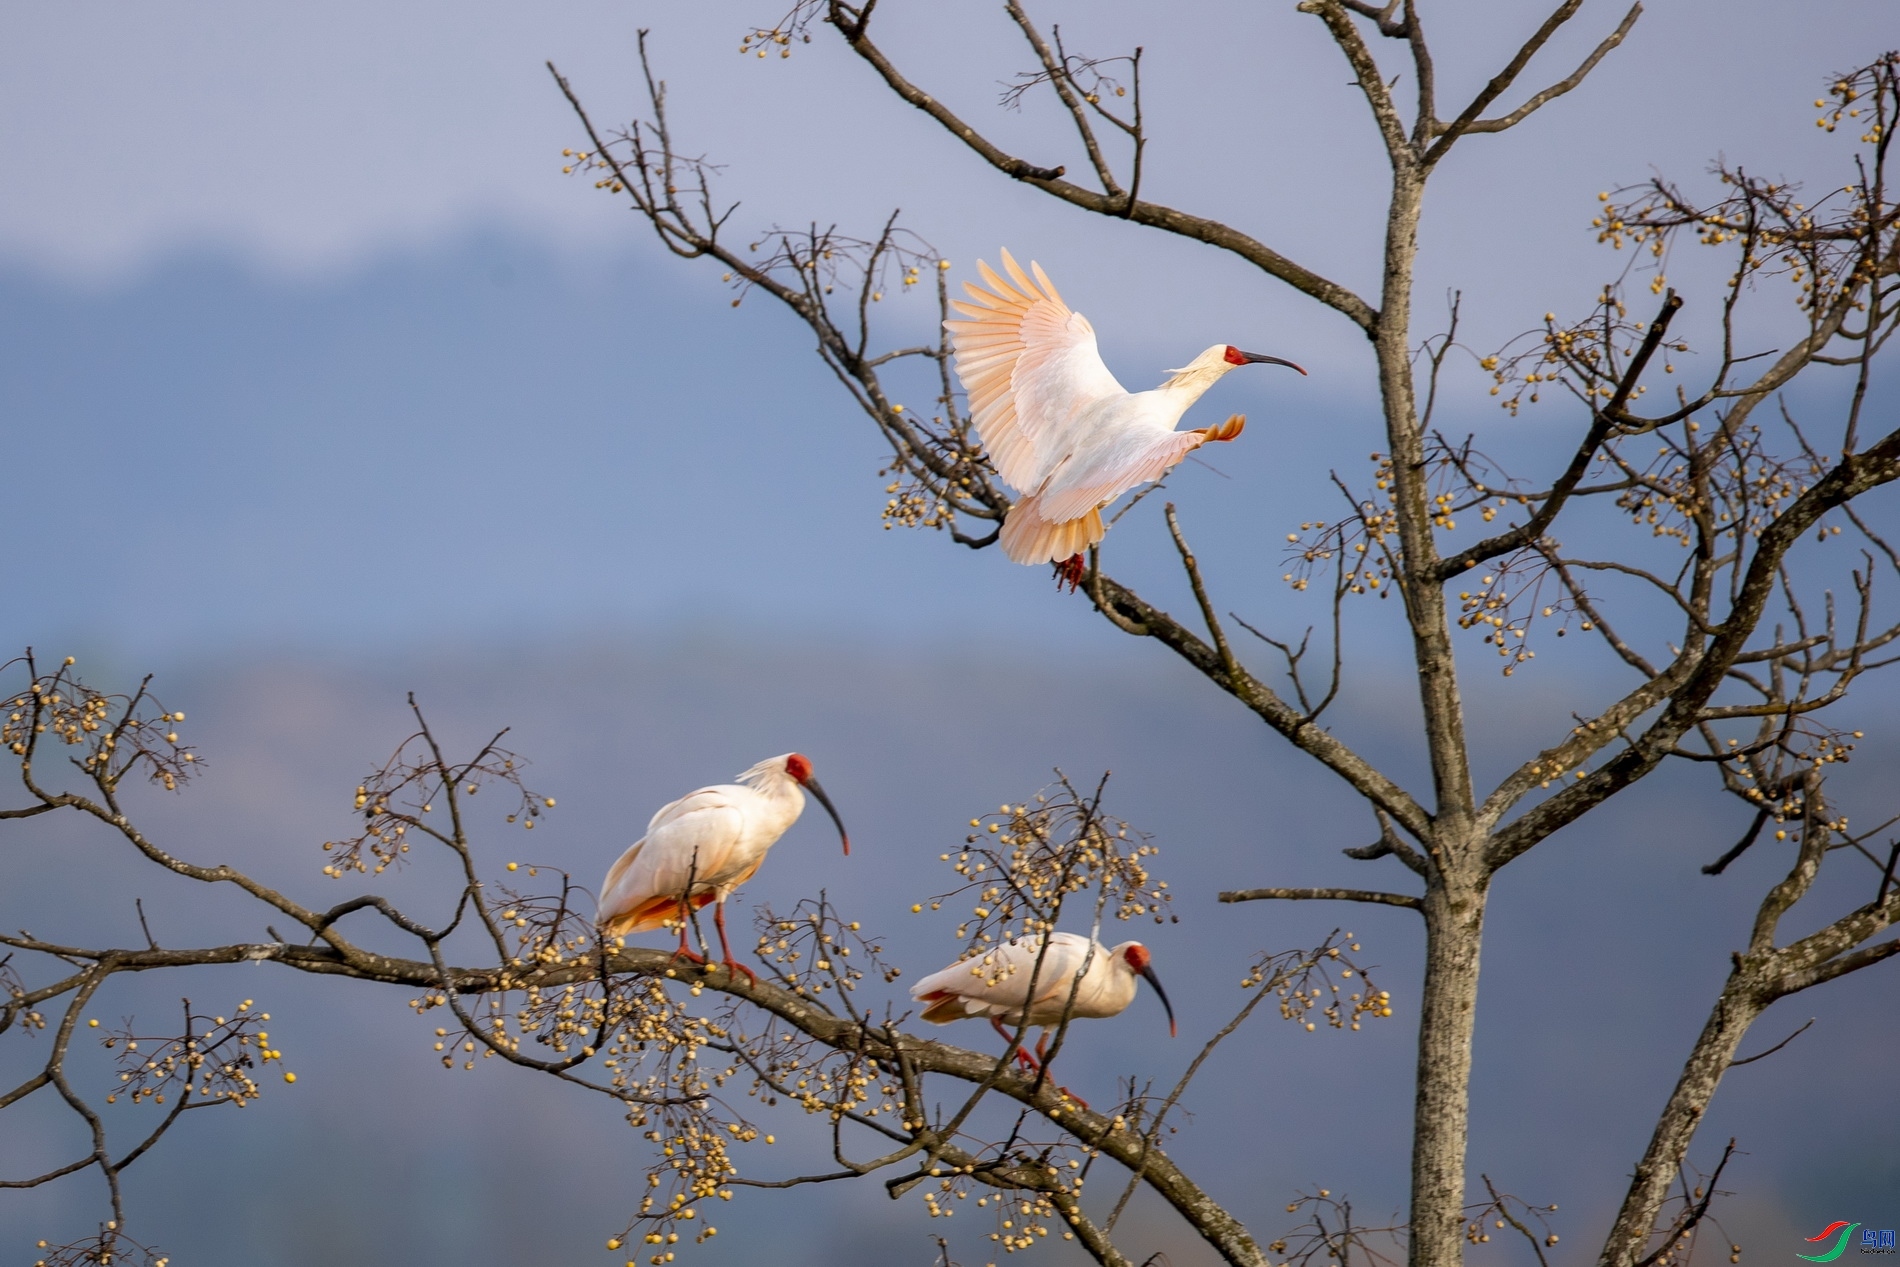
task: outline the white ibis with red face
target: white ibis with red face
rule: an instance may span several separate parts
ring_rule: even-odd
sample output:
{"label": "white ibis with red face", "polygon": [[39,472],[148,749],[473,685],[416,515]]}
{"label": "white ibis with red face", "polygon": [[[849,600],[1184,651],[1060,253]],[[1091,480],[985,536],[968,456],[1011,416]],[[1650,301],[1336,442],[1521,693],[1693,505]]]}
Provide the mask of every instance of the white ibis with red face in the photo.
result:
{"label": "white ibis with red face", "polygon": [[848,836],[837,811],[813,775],[811,760],[797,752],[764,760],[737,776],[737,783],[703,787],[662,807],[651,819],[645,837],[628,848],[610,868],[602,884],[596,924],[608,936],[622,936],[677,921],[680,933],[679,955],[699,963],[707,962],[688,947],[689,911],[715,902],[715,922],[726,968],[756,981],[756,974],[733,958],[727,939],[722,907],[730,894],[759,870],[769,849],[802,814],[807,791],[819,800],[838,828],[846,856],[850,853]]}
{"label": "white ibis with red face", "polygon": [[1032,279],[1005,250],[1001,257],[1008,280],[979,260],[978,268],[987,287],[964,283],[972,302],[952,301],[965,320],[945,320],[977,436],[1001,477],[1022,495],[1005,517],[1000,540],[1009,558],[1023,564],[1054,562],[1072,587],[1082,576],[1083,554],[1106,534],[1099,509],[1138,485],[1157,479],[1201,444],[1237,438],[1246,419],[1234,414],[1218,426],[1178,432],[1174,428],[1189,407],[1227,372],[1246,364],[1277,364],[1306,372],[1290,361],[1219,344],[1207,349],[1156,389],[1130,394],[1103,364],[1091,323],[1068,308],[1040,266],[1031,261]]}
{"label": "white ibis with red face", "polygon": [[[1119,1015],[1134,999],[1137,975],[1146,979],[1158,995],[1168,1015],[1171,1037],[1177,1032],[1171,1005],[1151,965],[1151,954],[1140,942],[1128,941],[1109,949],[1088,936],[1059,932],[1051,935],[1047,955],[1042,954],[1042,938],[1032,936],[1008,943],[952,965],[917,982],[911,989],[913,999],[928,1004],[922,1018],[939,1025],[970,1017],[985,1017],[1006,1040],[1010,1037],[1005,1025],[1043,1027],[1037,1046],[1038,1056],[1045,1052],[1050,1030],[1065,1017],[1101,1018]],[[1014,1055],[1029,1068],[1039,1068],[1039,1061],[1018,1046]]]}

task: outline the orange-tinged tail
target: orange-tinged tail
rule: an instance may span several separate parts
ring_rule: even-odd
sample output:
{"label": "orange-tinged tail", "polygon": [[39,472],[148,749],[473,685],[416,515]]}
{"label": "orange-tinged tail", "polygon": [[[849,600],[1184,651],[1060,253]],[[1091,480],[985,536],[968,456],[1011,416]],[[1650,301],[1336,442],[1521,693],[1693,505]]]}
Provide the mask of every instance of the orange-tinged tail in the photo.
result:
{"label": "orange-tinged tail", "polygon": [[963,998],[947,991],[936,991],[920,996],[920,1001],[932,1004],[921,1015],[921,1019],[934,1024],[945,1024],[965,1018],[968,1014],[963,1005]]}
{"label": "orange-tinged tail", "polygon": [[1037,496],[1027,495],[1016,502],[1006,517],[1001,530],[1000,541],[1010,559],[1023,565],[1062,561],[1084,552],[1101,541],[1106,532],[1098,508],[1078,518],[1054,522],[1043,519]]}
{"label": "orange-tinged tail", "polygon": [[[678,921],[686,917],[686,904],[676,897],[663,895],[645,900],[630,910],[616,915],[601,924],[602,929],[607,936],[623,936],[660,927],[669,920]],[[716,894],[710,890],[693,896],[692,905],[694,909],[701,908],[715,900]]]}

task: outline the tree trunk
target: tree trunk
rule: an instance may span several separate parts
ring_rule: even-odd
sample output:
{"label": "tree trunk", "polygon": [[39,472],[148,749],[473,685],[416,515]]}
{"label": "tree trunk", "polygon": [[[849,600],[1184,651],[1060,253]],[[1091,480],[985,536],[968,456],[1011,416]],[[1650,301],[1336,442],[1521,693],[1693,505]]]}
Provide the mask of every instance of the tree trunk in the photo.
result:
{"label": "tree trunk", "polygon": [[1472,1040],[1487,883],[1480,843],[1472,843],[1473,801],[1460,690],[1437,563],[1425,443],[1417,412],[1408,321],[1424,178],[1407,154],[1394,150],[1393,194],[1388,213],[1381,309],[1374,334],[1405,576],[1403,586],[1435,789],[1434,840],[1426,843],[1433,860],[1425,897],[1426,957],[1418,1048],[1410,1217],[1410,1267],[1461,1267]]}
{"label": "tree trunk", "polygon": [[1426,960],[1419,1025],[1412,1169],[1410,1267],[1458,1267],[1462,1263],[1466,1158],[1472,1046],[1487,886],[1484,880],[1455,873],[1429,884],[1423,907],[1426,929]]}

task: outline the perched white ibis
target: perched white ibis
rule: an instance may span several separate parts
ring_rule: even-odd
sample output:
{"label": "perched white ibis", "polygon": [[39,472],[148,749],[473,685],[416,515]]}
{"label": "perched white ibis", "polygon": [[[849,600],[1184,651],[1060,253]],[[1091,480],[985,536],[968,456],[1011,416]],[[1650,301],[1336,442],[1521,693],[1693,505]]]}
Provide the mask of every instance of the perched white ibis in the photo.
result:
{"label": "perched white ibis", "polygon": [[811,760],[797,752],[766,759],[737,776],[737,783],[703,787],[662,807],[651,819],[645,837],[628,848],[610,868],[601,886],[596,923],[607,936],[621,936],[677,921],[680,933],[679,955],[699,963],[707,962],[688,947],[689,911],[715,902],[715,921],[724,962],[729,972],[757,976],[732,957],[722,911],[727,897],[758,870],[770,848],[802,814],[807,790],[820,801],[838,828],[846,856],[850,853],[848,835],[834,806],[812,774]]}
{"label": "perched white ibis", "polygon": [[1208,348],[1156,389],[1130,394],[1102,363],[1092,324],[1068,308],[1038,263],[1031,262],[1032,279],[1004,249],[1001,258],[1008,280],[979,260],[978,268],[987,287],[964,283],[972,302],[952,301],[967,320],[947,320],[958,373],[967,395],[977,436],[1001,477],[1022,494],[1005,518],[1000,540],[1009,558],[1024,565],[1055,561],[1072,587],[1082,576],[1083,553],[1105,536],[1099,509],[1136,486],[1157,479],[1204,442],[1234,440],[1244,427],[1245,417],[1235,414],[1216,427],[1176,432],[1176,423],[1202,394],[1233,368],[1252,363],[1278,364],[1306,372],[1290,361],[1221,344]]}
{"label": "perched white ibis", "polygon": [[[912,998],[929,1005],[921,1016],[930,1023],[943,1024],[970,1017],[985,1017],[1006,1041],[1011,1037],[1005,1025],[1043,1027],[1037,1046],[1038,1057],[1045,1053],[1050,1029],[1060,1024],[1064,1017],[1099,1018],[1119,1015],[1134,999],[1137,975],[1146,978],[1161,1000],[1169,1019],[1171,1036],[1177,1032],[1171,1005],[1151,965],[1151,954],[1140,942],[1128,941],[1109,949],[1090,937],[1061,932],[1051,934],[1047,955],[1041,955],[1042,939],[1035,935],[1002,945],[938,971],[911,986]],[[1029,1068],[1040,1068],[1039,1060],[1018,1046],[1014,1055]]]}

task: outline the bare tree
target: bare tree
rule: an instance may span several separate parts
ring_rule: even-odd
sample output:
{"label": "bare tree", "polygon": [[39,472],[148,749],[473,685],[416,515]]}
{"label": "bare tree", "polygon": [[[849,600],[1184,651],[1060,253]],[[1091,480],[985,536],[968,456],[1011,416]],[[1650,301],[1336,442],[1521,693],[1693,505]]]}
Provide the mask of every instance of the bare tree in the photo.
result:
{"label": "bare tree", "polygon": [[[1445,117],[1424,18],[1414,0],[1301,0],[1347,62],[1390,164],[1379,296],[1363,297],[1234,226],[1145,198],[1141,49],[1119,58],[1081,57],[1013,0],[1003,7],[1033,66],[1003,96],[1013,106],[1038,93],[1071,124],[1084,175],[1011,153],[909,76],[875,37],[876,1],[801,0],[776,24],[746,37],[761,55],[822,36],[843,41],[901,101],[925,113],[988,168],[1078,209],[1201,241],[1286,284],[1360,329],[1372,346],[1386,439],[1370,479],[1333,474],[1339,511],[1303,524],[1286,578],[1297,591],[1326,580],[1334,648],[1324,684],[1303,676],[1308,640],[1257,635],[1278,657],[1287,689],[1243,662],[1171,504],[1164,517],[1198,607],[1197,621],[1179,620],[1107,575],[1095,550],[1083,586],[1097,612],[1127,634],[1156,639],[1364,798],[1380,832],[1354,859],[1396,859],[1423,892],[1255,887],[1223,899],[1330,899],[1411,906],[1425,932],[1408,1244],[1415,1267],[1446,1267],[1460,1259],[1470,1181],[1465,1168],[1472,1035],[1488,888],[1498,870],[1672,760],[1706,763],[1751,816],[1735,855],[1768,828],[1797,836],[1791,872],[1762,899],[1754,930],[1661,1119],[1601,1257],[1608,1267],[1664,1256],[1689,1224],[1663,1215],[1697,1124],[1752,1020],[1773,1000],[1888,958],[1900,942],[1876,940],[1900,912],[1886,827],[1852,833],[1823,793],[1827,765],[1847,758],[1859,733],[1823,719],[1900,633],[1874,614],[1875,573],[1900,571],[1900,559],[1854,504],[1900,474],[1900,433],[1864,423],[1875,362],[1896,325],[1900,235],[1886,165],[1899,98],[1894,54],[1832,79],[1819,106],[1822,141],[1843,126],[1856,139],[1841,184],[1815,196],[1726,164],[1702,198],[1661,179],[1603,196],[1599,238],[1631,262],[1571,320],[1549,314],[1527,342],[1476,358],[1510,409],[1558,391],[1578,410],[1572,441],[1539,476],[1516,476],[1432,424],[1458,324],[1421,340],[1412,331],[1417,230],[1429,180],[1454,145],[1514,128],[1582,83],[1634,28],[1643,6],[1632,5],[1579,64],[1527,94],[1516,85],[1582,0],[1556,6],[1494,75]],[[642,42],[648,118],[617,130],[597,127],[569,83],[554,72],[588,134],[576,165],[635,208],[676,255],[717,261],[730,285],[776,298],[817,336],[819,354],[892,447],[891,517],[983,549],[1011,507],[958,404],[948,342],[884,349],[874,340],[872,306],[890,286],[933,283],[948,317],[947,264],[892,221],[862,241],[814,228],[734,243],[707,164],[678,143]],[[1593,715],[1550,719],[1547,742],[1488,791],[1474,785],[1456,630],[1473,630],[1508,675],[1534,656],[1533,631],[1597,636],[1629,675]],[[1404,788],[1318,720],[1340,690],[1339,627],[1354,596],[1398,593],[1420,693],[1431,790]],[[1690,241],[1728,253],[1711,371],[1653,408],[1648,397],[1689,345],[1670,328],[1685,299],[1667,286],[1663,264]],[[1808,936],[1778,944],[1777,927],[1834,852],[1869,863],[1869,902]],[[1833,415],[1799,420],[1782,394],[1796,379],[1832,368],[1853,380]],[[914,362],[935,363],[937,410],[927,421],[895,404],[884,376]],[[1606,542],[1576,522],[1579,509],[1607,497],[1639,535]],[[1864,544],[1844,569],[1817,548],[1846,531]],[[1385,40],[1410,76],[1409,102],[1373,48]],[[1661,624],[1674,628],[1659,648],[1617,631]],[[1458,515],[1490,527],[1468,545],[1453,536]],[[1632,289],[1646,283],[1655,307],[1631,316]],[[1763,296],[1772,278],[1789,285],[1785,305]],[[1833,586],[1851,589],[1850,609],[1837,613]]]}
{"label": "bare tree", "polygon": [[[657,1147],[646,1182],[615,1239],[660,1267],[739,1189],[881,1178],[894,1197],[917,1190],[933,1214],[969,1197],[998,1216],[993,1243],[1020,1250],[1053,1233],[1075,1239],[1101,1264],[1134,1264],[1115,1231],[1133,1191],[1156,1194],[1225,1262],[1250,1266],[1405,1254],[1418,1267],[1444,1267],[1506,1225],[1542,1257],[1547,1212],[1466,1173],[1471,1044],[1488,889],[1498,870],[1673,760],[1707,765],[1749,823],[1730,854],[1792,835],[1790,872],[1768,891],[1602,1246],[1607,1267],[1661,1267],[1710,1225],[1716,1177],[1689,1179],[1693,1134],[1752,1021],[1774,1000],[1879,962],[1900,949],[1885,933],[1900,914],[1889,825],[1853,830],[1824,783],[1859,735],[1831,719],[1857,676],[1883,666],[1900,627],[1875,615],[1875,573],[1900,573],[1900,561],[1854,503],[1900,474],[1900,431],[1862,433],[1878,356],[1895,326],[1900,230],[1884,167],[1900,96],[1900,60],[1888,54],[1831,82],[1823,126],[1859,136],[1842,185],[1820,197],[1725,166],[1707,199],[1660,180],[1604,198],[1602,238],[1645,264],[1517,345],[1475,359],[1511,407],[1557,392],[1578,414],[1570,442],[1537,477],[1519,477],[1432,426],[1457,328],[1420,340],[1410,328],[1417,225],[1430,175],[1461,139],[1508,130],[1583,82],[1637,22],[1637,5],[1571,73],[1526,96],[1514,85],[1582,0],[1565,0],[1447,123],[1417,6],[1304,0],[1353,71],[1391,163],[1391,193],[1376,304],[1236,229],[1144,198],[1141,58],[1083,58],[1006,2],[1031,66],[1009,97],[1047,96],[1073,125],[1089,183],[1008,153],[907,77],[871,36],[874,4],[807,0],[747,42],[764,50],[835,37],[991,168],[1078,208],[1206,242],[1300,291],[1362,330],[1374,350],[1386,438],[1370,473],[1335,475],[1341,510],[1297,533],[1286,581],[1297,594],[1319,577],[1333,639],[1324,683],[1306,676],[1307,638],[1258,634],[1273,672],[1245,664],[1172,506],[1163,517],[1199,611],[1180,621],[1106,574],[1097,550],[1082,584],[1089,603],[1120,630],[1159,641],[1363,798],[1379,834],[1351,858],[1403,866],[1408,890],[1264,887],[1223,893],[1223,900],[1341,900],[1415,909],[1424,931],[1410,1210],[1386,1227],[1366,1227],[1328,1190],[1299,1195],[1300,1229],[1265,1240],[1211,1198],[1163,1147],[1175,1107],[1211,1052],[1271,997],[1285,1020],[1350,1029],[1392,1011],[1345,936],[1257,960],[1245,976],[1252,994],[1171,1088],[1131,1084],[1116,1106],[1084,1106],[1044,1071],[907,1033],[904,1014],[859,989],[897,981],[876,940],[823,896],[759,922],[759,982],[600,938],[568,877],[485,870],[472,840],[470,797],[498,786],[521,827],[548,809],[498,737],[469,757],[447,755],[425,721],[355,793],[361,829],[326,846],[328,876],[361,879],[402,863],[411,848],[448,851],[461,875],[429,920],[367,892],[325,908],[169,848],[137,827],[122,796],[129,775],[175,790],[198,760],[144,688],[116,697],[27,656],[3,698],[24,800],[0,815],[81,814],[118,834],[134,861],[239,892],[292,935],[206,947],[83,948],[24,932],[2,937],[0,1029],[52,1030],[45,1062],[0,1102],[57,1094],[86,1127],[92,1148],[12,1187],[97,1170],[112,1204],[96,1236],[44,1251],[46,1263],[125,1261],[145,1250],[126,1237],[116,1178],[188,1109],[249,1101],[277,1053],[251,1000],[210,1015],[188,1003],[176,1034],[102,1034],[121,1061],[119,1089],[89,1097],[66,1073],[88,1002],[111,975],[255,960],[324,976],[410,985],[449,1067],[495,1058],[612,1100]],[[945,342],[886,347],[873,320],[886,291],[929,287],[947,312],[947,264],[893,218],[859,237],[810,224],[733,241],[708,163],[678,142],[642,43],[648,118],[613,131],[596,127],[562,79],[589,139],[573,165],[634,206],[676,255],[713,260],[739,292],[764,291],[802,320],[823,359],[891,446],[890,520],[986,548],[1010,506],[960,407]],[[1058,782],[973,826],[942,901],[971,902],[963,953],[1069,924],[1169,917],[1145,840],[1103,810],[1103,791]],[[1533,657],[1533,632],[1599,638],[1628,676],[1593,715],[1548,719],[1548,741],[1487,791],[1474,786],[1459,650],[1513,673]],[[1409,790],[1319,721],[1340,691],[1339,629],[1365,595],[1397,592],[1417,674],[1433,788]],[[1691,237],[1734,261],[1719,294],[1719,350],[1703,383],[1649,406],[1686,344],[1660,264]],[[787,1178],[742,1175],[736,1157],[772,1109],[822,1116],[831,1126],[831,1157]],[[1866,866],[1868,901],[1791,940],[1777,931],[1829,859]],[[1802,419],[1780,393],[1797,378],[1829,369],[1853,380],[1838,414]],[[99,1102],[125,1098],[166,1112],[123,1154],[110,1147]],[[884,379],[927,372],[938,398],[928,419],[902,408]],[[1607,498],[1636,537],[1570,530],[1582,507]],[[1386,39],[1408,63],[1414,101],[1401,105],[1372,47]],[[408,956],[375,951],[342,930],[358,920],[410,939]],[[1751,331],[1778,323],[1783,346],[1764,354]],[[1455,522],[1476,515],[1488,535],[1460,545]],[[1851,533],[1864,547],[1840,568],[1833,538]],[[1656,308],[1629,316],[1630,291],[1647,283]],[[1775,309],[1762,296],[1779,275],[1794,302]]]}

